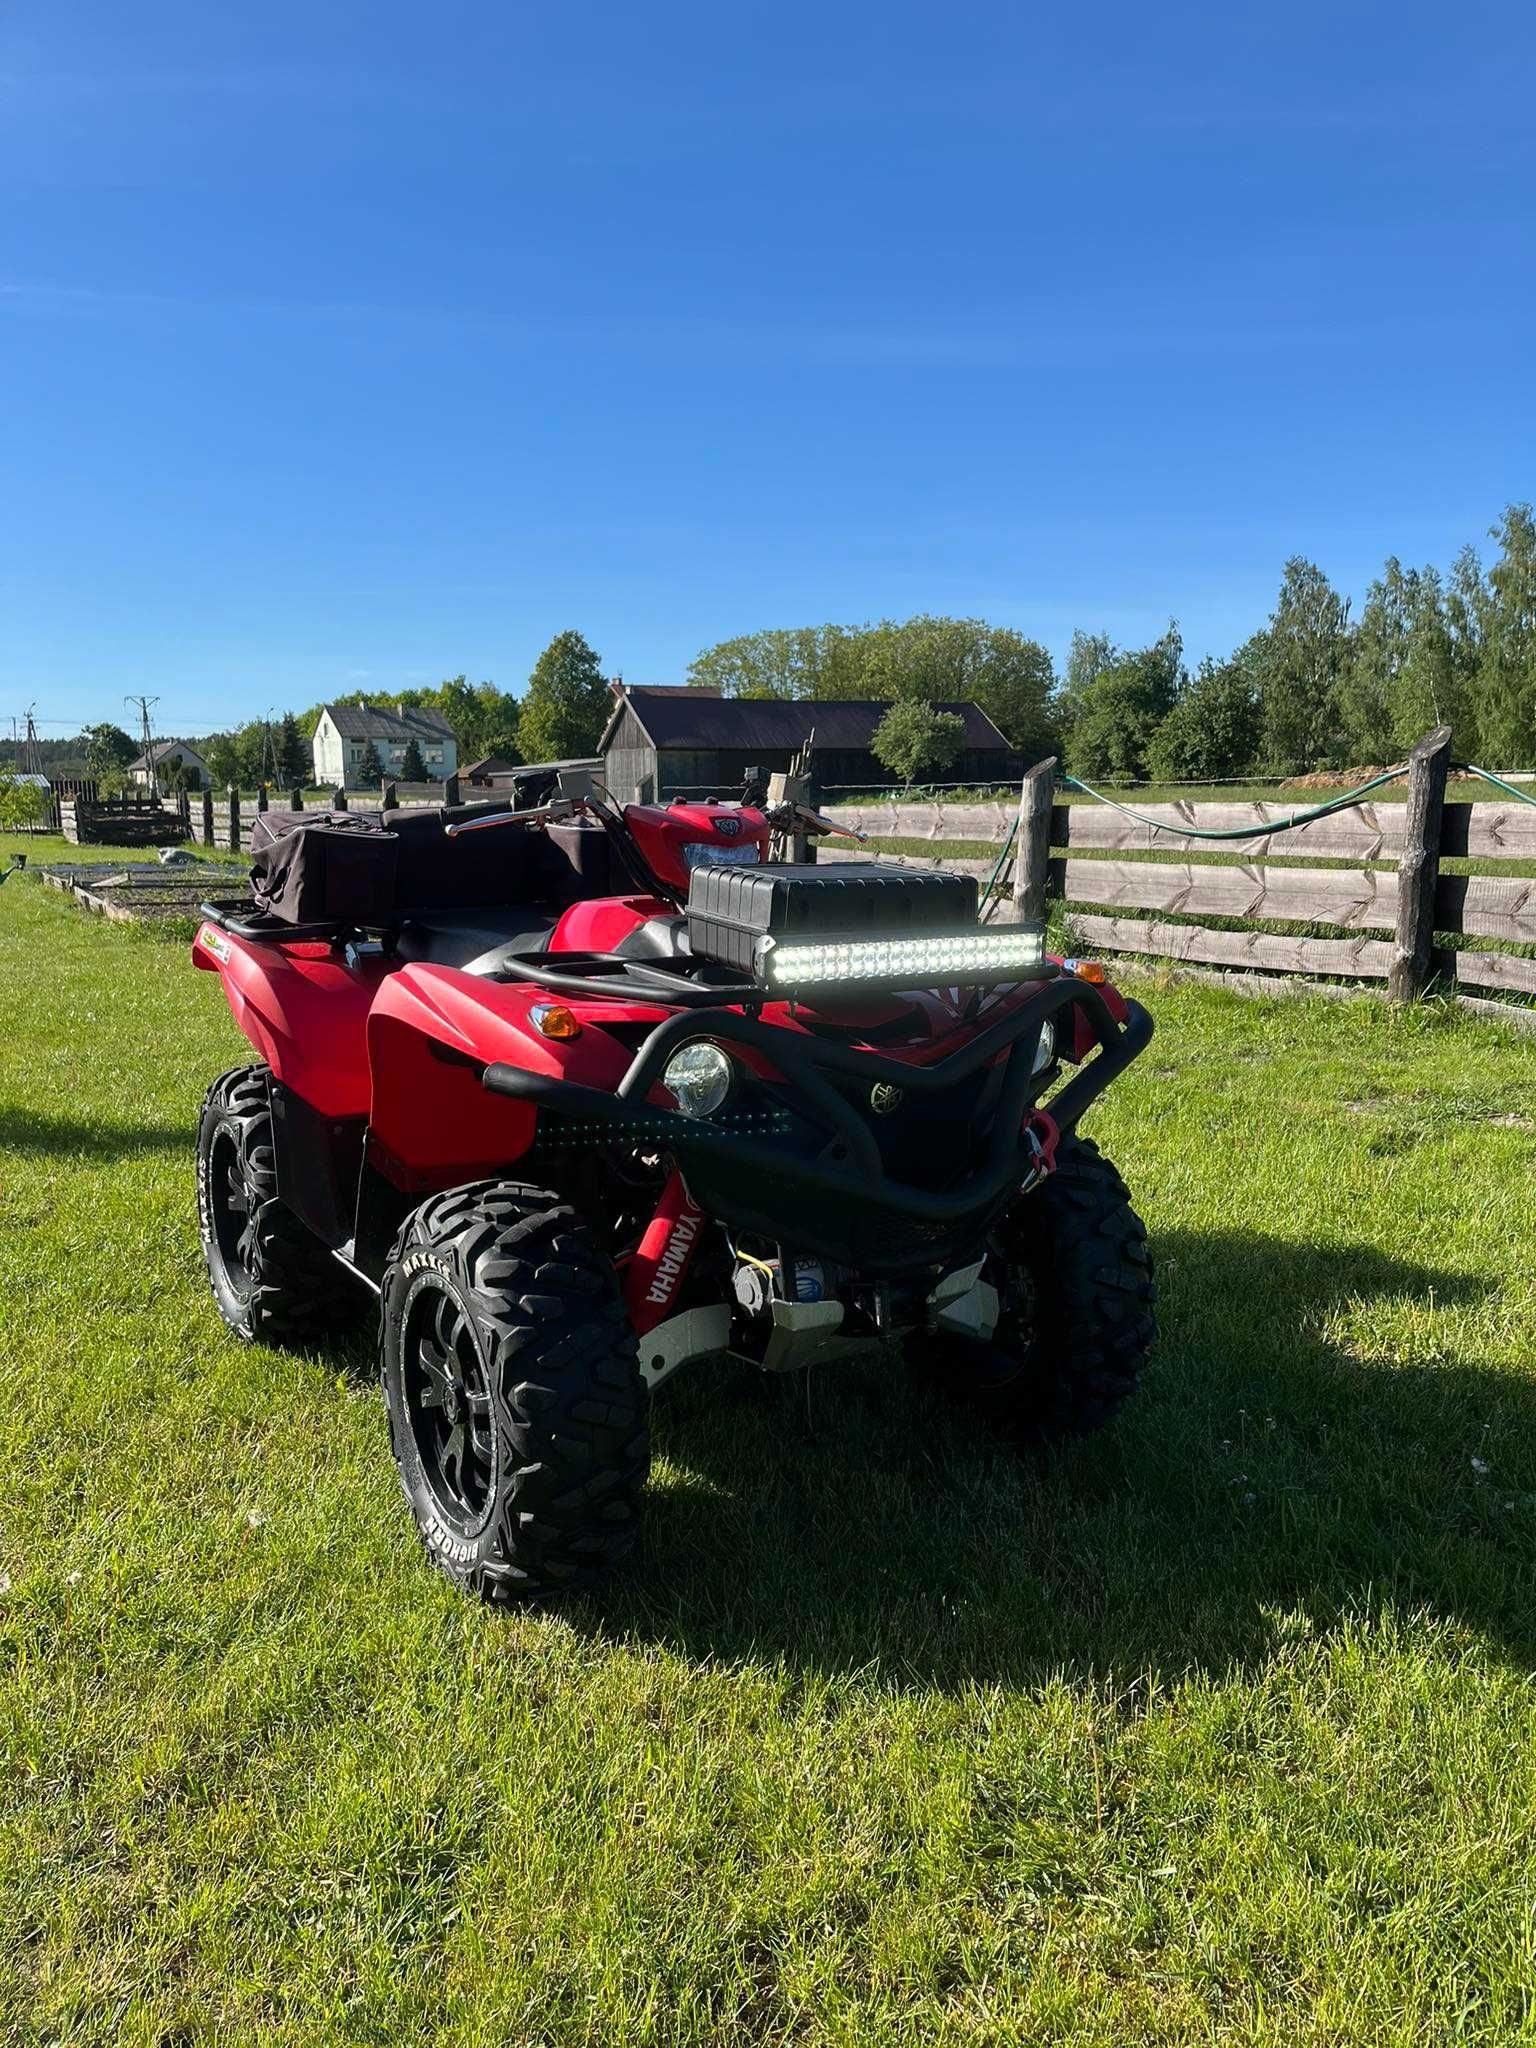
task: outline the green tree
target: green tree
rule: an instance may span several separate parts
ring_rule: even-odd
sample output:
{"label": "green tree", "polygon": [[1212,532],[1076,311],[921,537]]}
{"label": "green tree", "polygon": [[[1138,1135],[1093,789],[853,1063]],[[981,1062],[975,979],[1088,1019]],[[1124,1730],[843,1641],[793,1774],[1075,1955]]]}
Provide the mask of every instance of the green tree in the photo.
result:
{"label": "green tree", "polygon": [[766,630],[728,640],[703,651],[689,667],[688,681],[734,696],[979,703],[1017,750],[1042,754],[1057,743],[1053,711],[1054,675],[1048,650],[1018,632],[976,620],[921,613],[903,621]]}
{"label": "green tree", "polygon": [[852,675],[854,696],[928,702],[975,702],[986,712],[1014,748],[1041,757],[1057,743],[1052,705],[1055,677],[1048,650],[1010,628],[996,628],[980,620],[922,614],[900,623],[885,621],[856,635],[848,651],[852,659],[838,664]]}
{"label": "green tree", "polygon": [[688,667],[688,683],[717,690],[725,696],[803,698],[858,697],[869,693],[857,687],[857,641],[874,629],[829,624],[817,627],[763,630],[729,639],[702,651]]}
{"label": "green tree", "polygon": [[1398,676],[1406,660],[1409,645],[1413,571],[1404,572],[1397,558],[1389,557],[1382,575],[1368,589],[1355,636],[1351,661],[1339,678],[1339,715],[1348,758],[1357,763],[1383,762],[1392,748],[1391,733]]}
{"label": "green tree", "polygon": [[1066,667],[1052,705],[1052,715],[1062,743],[1070,750],[1071,739],[1089,687],[1119,659],[1119,653],[1108,634],[1088,634],[1079,629],[1074,631]]}
{"label": "green tree", "polygon": [[1463,751],[1481,750],[1481,674],[1483,655],[1483,629],[1488,592],[1477,553],[1469,544],[1455,557],[1444,594],[1444,610],[1459,701],[1466,707],[1465,715],[1469,730]]}
{"label": "green tree", "polygon": [[139,749],[127,733],[115,724],[107,722],[85,727],[80,735],[88,769],[91,775],[98,776],[126,768],[137,756]]}
{"label": "green tree", "polygon": [[276,737],[278,780],[283,788],[307,785],[312,773],[312,749],[301,733],[297,717],[290,711],[284,713]]}
{"label": "green tree", "polygon": [[1462,670],[1443,585],[1436,569],[1404,570],[1396,558],[1389,558],[1382,577],[1370,586],[1354,638],[1351,662],[1340,678],[1339,697],[1342,731],[1349,760],[1359,764],[1382,762],[1406,753],[1425,732],[1442,723],[1451,723],[1463,750],[1474,749],[1470,694]]}
{"label": "green tree", "polygon": [[1268,625],[1253,641],[1263,710],[1265,757],[1278,772],[1291,773],[1332,759],[1342,751],[1339,690],[1352,653],[1347,604],[1316,565],[1297,555],[1286,563],[1281,591]]}
{"label": "green tree", "polygon": [[540,656],[532,672],[519,715],[517,743],[524,761],[532,762],[583,758],[593,755],[612,709],[612,698],[596,653],[578,631],[565,631],[555,637]]}
{"label": "green tree", "polygon": [[1121,654],[1086,685],[1072,732],[1070,759],[1072,767],[1084,776],[1144,780],[1148,770],[1148,750],[1158,729],[1172,710],[1183,682],[1182,641],[1177,625],[1172,622],[1160,640],[1139,651]]}
{"label": "green tree", "polygon": [[514,746],[519,710],[517,700],[487,680],[472,687],[463,672],[424,694],[423,704],[440,712],[447,720],[458,741],[461,759],[470,760]]}
{"label": "green tree", "polygon": [[359,767],[359,780],[365,783],[372,784],[382,781],[384,774],[384,768],[376,747],[370,739],[366,746]]}
{"label": "green tree", "polygon": [[400,767],[400,780],[409,783],[425,782],[428,778],[426,765],[417,741],[413,736],[406,745]]}
{"label": "green tree", "polygon": [[0,771],[0,828],[12,830],[36,826],[44,822],[50,803],[49,790],[30,782],[23,782],[17,774]]}
{"label": "green tree", "polygon": [[1492,768],[1536,766],[1536,518],[1529,503],[1508,506],[1501,524],[1490,530],[1501,548],[1475,601],[1479,617],[1480,656],[1475,686],[1477,739]]}
{"label": "green tree", "polygon": [[1429,730],[1443,723],[1451,726],[1463,754],[1478,751],[1470,695],[1464,688],[1440,573],[1429,565],[1413,581],[1409,610],[1409,640],[1391,703],[1393,752],[1404,755]]}
{"label": "green tree", "polygon": [[235,737],[230,734],[214,735],[207,743],[203,753],[215,788],[238,786],[241,780],[241,765],[239,751]]}
{"label": "green tree", "polygon": [[1174,703],[1153,734],[1146,748],[1146,771],[1154,780],[1171,782],[1228,778],[1250,772],[1258,755],[1262,730],[1258,689],[1251,663],[1240,655],[1220,663],[1207,659],[1179,690]]}
{"label": "green tree", "polygon": [[238,761],[238,775],[234,778],[242,788],[256,788],[264,784],[277,784],[281,780],[278,766],[275,729],[265,720],[253,720],[241,727],[232,737]]}
{"label": "green tree", "polygon": [[909,786],[921,770],[927,769],[936,774],[953,764],[964,748],[965,720],[953,713],[937,711],[931,704],[914,698],[904,698],[892,704],[875,729],[870,746],[877,760]]}

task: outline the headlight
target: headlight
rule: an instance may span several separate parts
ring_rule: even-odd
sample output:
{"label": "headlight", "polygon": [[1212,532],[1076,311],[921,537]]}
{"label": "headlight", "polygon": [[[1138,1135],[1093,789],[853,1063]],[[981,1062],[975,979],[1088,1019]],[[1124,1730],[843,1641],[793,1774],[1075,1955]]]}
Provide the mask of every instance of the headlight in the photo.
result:
{"label": "headlight", "polygon": [[1038,1074],[1051,1064],[1055,1056],[1055,1029],[1052,1021],[1048,1019],[1042,1024],[1040,1036],[1032,1066],[1032,1073]]}
{"label": "headlight", "polygon": [[708,1117],[721,1106],[730,1090],[732,1075],[731,1061],[717,1045],[696,1041],[684,1047],[667,1062],[662,1074],[662,1083],[672,1095],[681,1114],[697,1118]]}
{"label": "headlight", "polygon": [[1028,977],[1043,965],[1043,933],[1025,926],[996,931],[981,928],[951,935],[919,935],[883,938],[833,938],[811,942],[765,941],[768,977],[774,986],[877,982],[904,988]]}

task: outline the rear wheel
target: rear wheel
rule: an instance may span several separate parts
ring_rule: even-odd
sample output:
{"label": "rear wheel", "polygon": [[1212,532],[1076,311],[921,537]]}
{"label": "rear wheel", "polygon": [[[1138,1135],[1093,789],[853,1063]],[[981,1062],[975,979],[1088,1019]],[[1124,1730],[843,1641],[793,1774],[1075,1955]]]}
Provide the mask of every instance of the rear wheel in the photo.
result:
{"label": "rear wheel", "polygon": [[1013,1203],[995,1230],[983,1276],[999,1293],[999,1318],[990,1343],[949,1338],[942,1346],[939,1369],[949,1390],[1008,1434],[1027,1441],[1088,1434],[1102,1428],[1134,1393],[1156,1334],[1154,1280],[1146,1233],[1117,1170],[1090,1141],[1071,1138],[1059,1146],[1056,1170],[1043,1185]]}
{"label": "rear wheel", "polygon": [[455,1583],[488,1599],[501,1600],[588,1584],[632,1546],[649,1460],[645,1389],[640,1376],[635,1335],[624,1310],[612,1264],[600,1254],[576,1212],[551,1193],[514,1184],[483,1183],[432,1197],[413,1214],[398,1239],[382,1289],[381,1362],[384,1397],[401,1482],[429,1556]]}
{"label": "rear wheel", "polygon": [[255,1066],[225,1073],[209,1088],[200,1117],[197,1162],[199,1224],[210,1285],[220,1315],[241,1340],[301,1345],[318,1340],[341,1327],[356,1299],[339,1266],[319,1241],[277,1195],[268,1068]]}

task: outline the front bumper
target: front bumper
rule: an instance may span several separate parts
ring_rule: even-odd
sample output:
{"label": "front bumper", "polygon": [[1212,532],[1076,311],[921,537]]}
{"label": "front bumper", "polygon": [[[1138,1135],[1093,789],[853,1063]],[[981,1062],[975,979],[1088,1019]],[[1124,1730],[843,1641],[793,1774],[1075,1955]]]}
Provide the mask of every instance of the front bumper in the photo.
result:
{"label": "front bumper", "polygon": [[[562,1131],[588,1142],[634,1141],[676,1157],[700,1206],[734,1228],[769,1235],[861,1271],[877,1273],[948,1261],[982,1233],[1031,1172],[1035,1162],[1024,1128],[1026,1112],[1051,1078],[1033,1071],[1042,1025],[1069,1008],[1080,1011],[1099,1049],[1042,1105],[1060,1130],[1069,1131],[1096,1097],[1150,1043],[1154,1024],[1143,1006],[1129,1000],[1120,1025],[1098,987],[1066,975],[1044,985],[1030,1001],[946,1058],[921,1067],[771,1025],[731,1010],[673,1014],[651,1031],[613,1094],[497,1062],[484,1069],[484,1087],[552,1112]],[[833,1080],[868,1091],[881,1083],[913,1096],[953,1088],[1002,1061],[1002,1079],[978,1157],[944,1187],[919,1186],[888,1173],[869,1120]],[[779,1076],[796,1113],[787,1135],[685,1116],[647,1101],[671,1055],[695,1039],[752,1048]]]}

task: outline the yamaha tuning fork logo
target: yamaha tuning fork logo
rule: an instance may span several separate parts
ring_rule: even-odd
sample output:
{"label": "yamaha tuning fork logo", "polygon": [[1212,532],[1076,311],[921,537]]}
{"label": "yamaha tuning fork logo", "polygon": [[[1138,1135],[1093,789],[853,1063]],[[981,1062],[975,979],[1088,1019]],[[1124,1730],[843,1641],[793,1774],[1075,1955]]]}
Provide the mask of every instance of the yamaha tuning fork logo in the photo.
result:
{"label": "yamaha tuning fork logo", "polygon": [[734,838],[739,835],[741,828],[740,818],[735,815],[714,816],[711,822],[715,831],[727,838]]}

